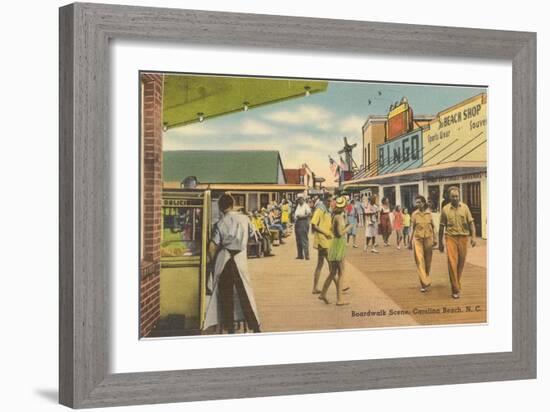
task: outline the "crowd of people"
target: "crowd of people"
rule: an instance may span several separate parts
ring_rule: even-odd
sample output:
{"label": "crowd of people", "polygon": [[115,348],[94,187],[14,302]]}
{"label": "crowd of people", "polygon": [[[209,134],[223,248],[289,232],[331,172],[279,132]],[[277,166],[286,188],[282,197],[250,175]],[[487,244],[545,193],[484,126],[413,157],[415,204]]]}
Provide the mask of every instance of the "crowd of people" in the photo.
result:
{"label": "crowd of people", "polygon": [[273,201],[265,207],[249,212],[242,212],[247,214],[252,225],[253,231],[249,240],[249,245],[258,245],[259,247],[256,252],[251,252],[248,254],[254,254],[259,257],[273,256],[273,246],[277,246],[285,243],[283,239],[289,236],[292,228],[291,221],[292,204],[285,198],[280,203]]}
{"label": "crowd of people", "polygon": [[365,197],[363,201],[358,197],[350,199],[349,203],[346,208],[348,223],[352,224],[352,228],[347,235],[348,241],[352,240],[352,244],[355,248],[359,247],[356,242],[358,227],[365,227],[365,242],[363,247],[364,251],[369,250],[369,245],[371,253],[380,253],[376,248],[379,246],[376,240],[377,236],[381,235],[384,247],[389,247],[392,234],[395,231],[395,245],[397,249],[401,249],[401,245],[406,248],[410,241],[411,216],[408,209],[397,205],[392,208],[387,197],[382,198],[380,206],[378,205],[376,196]]}
{"label": "crowd of people", "polygon": [[[234,333],[234,321],[245,321],[252,331],[260,332],[260,324],[250,284],[246,262],[247,254],[250,244],[255,241],[261,246],[264,256],[272,255],[273,242],[283,242],[293,229],[296,240],[296,259],[309,260],[309,232],[313,233],[313,248],[317,250],[317,263],[314,271],[312,292],[327,304],[331,303],[328,294],[331,284],[336,286],[336,306],[348,305],[345,295],[350,291],[344,264],[347,246],[358,247],[357,240],[358,227],[363,227],[365,232],[364,251],[378,254],[377,236],[381,236],[384,247],[388,247],[395,231],[395,247],[401,250],[401,245],[413,251],[421,292],[428,292],[431,285],[430,273],[433,249],[438,247],[440,252],[447,252],[448,269],[453,299],[458,299],[460,295],[462,274],[466,260],[468,241],[472,247],[476,245],[476,231],[473,217],[467,205],[460,201],[460,191],[456,186],[448,190],[449,202],[441,210],[438,241],[430,206],[423,196],[416,196],[413,214],[397,205],[392,208],[388,198],[382,198],[379,206],[376,196],[361,198],[342,195],[306,197],[299,193],[294,204],[285,199],[279,203],[273,202],[257,211],[236,213],[231,195],[223,195],[219,202],[222,217],[214,226],[210,246],[210,259],[214,262],[212,298],[207,309],[206,325],[219,325],[229,333]],[[329,269],[329,276],[321,283],[321,272],[326,261]]]}
{"label": "crowd of people", "polygon": [[[363,251],[379,254],[377,239],[380,237],[384,247],[390,247],[392,242],[399,251],[402,247],[414,251],[421,293],[427,292],[431,285],[430,274],[433,248],[438,247],[441,253],[447,252],[447,258],[452,297],[456,299],[460,298],[461,282],[469,241],[472,247],[476,244],[476,231],[473,217],[467,205],[460,201],[460,191],[457,186],[448,189],[448,200],[441,211],[439,227],[437,231],[432,216],[432,205],[421,195],[415,197],[415,209],[410,213],[408,209],[396,204],[393,208],[387,197],[383,197],[378,205],[377,196],[341,196],[304,198],[298,199],[296,218],[297,259],[309,259],[308,239],[309,223],[314,237],[313,247],[318,251],[317,263],[313,277],[313,294],[319,294],[319,299],[328,304],[327,292],[332,282],[336,287],[336,305],[344,305],[348,304],[343,296],[350,288],[346,284],[344,265],[346,245],[351,243],[351,247],[358,248],[357,240],[358,228],[364,228],[364,239]],[[328,264],[330,272],[322,287],[319,287],[320,275],[325,260]]]}
{"label": "crowd of people", "polygon": [[[399,205],[392,206],[388,198],[384,197],[378,202],[377,196],[355,195],[313,196],[309,197],[299,194],[294,203],[284,199],[279,203],[273,201],[267,207],[248,213],[254,228],[253,240],[259,241],[266,257],[272,255],[272,246],[290,235],[290,229],[294,230],[296,242],[296,259],[310,260],[309,233],[313,232],[313,248],[317,250],[317,263],[313,278],[313,294],[319,294],[320,299],[328,304],[327,291],[332,283],[336,285],[337,305],[348,304],[342,296],[349,288],[345,286],[344,260],[346,245],[351,243],[353,248],[358,248],[357,237],[359,228],[364,228],[364,251],[376,254],[380,253],[377,239],[381,239],[383,247],[392,247],[391,243],[400,251],[402,247],[414,251],[421,293],[427,292],[431,284],[430,275],[432,252],[437,246],[444,253],[446,245],[452,293],[453,298],[459,298],[461,286],[460,281],[465,261],[468,237],[475,246],[475,225],[468,206],[460,201],[458,187],[451,187],[448,192],[448,203],[442,208],[440,228],[436,230],[431,214],[432,206],[423,196],[416,196],[413,213]],[[326,260],[330,273],[321,288],[319,284],[321,271]],[[436,241],[437,231],[440,237]]]}

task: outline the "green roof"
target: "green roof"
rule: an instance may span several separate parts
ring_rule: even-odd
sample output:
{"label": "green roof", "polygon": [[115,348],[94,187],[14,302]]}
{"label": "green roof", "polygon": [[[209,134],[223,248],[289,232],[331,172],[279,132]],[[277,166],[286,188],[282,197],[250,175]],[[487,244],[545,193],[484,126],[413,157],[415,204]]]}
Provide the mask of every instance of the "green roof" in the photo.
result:
{"label": "green roof", "polygon": [[191,151],[163,151],[163,181],[168,182],[180,182],[188,176],[196,176],[200,183],[232,183],[236,184],[251,183],[276,184],[280,183],[279,176],[283,175],[282,165],[278,151],[216,151],[210,150]]}

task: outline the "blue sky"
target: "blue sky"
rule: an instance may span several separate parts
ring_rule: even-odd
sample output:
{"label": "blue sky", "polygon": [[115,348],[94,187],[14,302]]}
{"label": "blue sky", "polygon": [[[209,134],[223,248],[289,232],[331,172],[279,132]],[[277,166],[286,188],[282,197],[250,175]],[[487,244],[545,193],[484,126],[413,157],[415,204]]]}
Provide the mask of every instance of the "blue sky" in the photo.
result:
{"label": "blue sky", "polygon": [[412,107],[415,114],[433,114],[486,90],[482,88],[469,87],[389,84],[358,82],[334,82],[330,81],[326,91],[309,96],[290,100],[212,119],[203,122],[171,129],[164,133],[164,150],[279,150],[284,168],[297,168],[305,162],[319,176],[329,178],[329,155],[337,159],[337,151],[343,147],[343,137],[347,136],[350,143],[359,143],[353,153],[356,164],[361,165],[361,129],[369,115],[387,115],[389,105],[405,96]]}

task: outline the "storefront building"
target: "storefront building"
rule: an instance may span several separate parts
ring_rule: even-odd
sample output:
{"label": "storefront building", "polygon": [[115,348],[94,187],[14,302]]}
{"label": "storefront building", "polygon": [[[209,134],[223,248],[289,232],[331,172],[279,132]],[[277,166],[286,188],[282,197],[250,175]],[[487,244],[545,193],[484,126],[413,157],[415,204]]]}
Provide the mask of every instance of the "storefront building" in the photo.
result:
{"label": "storefront building", "polygon": [[404,114],[398,126],[389,129],[386,125],[386,132],[398,130],[401,134],[393,135],[384,142],[377,145],[376,171],[370,173],[356,174],[352,180],[344,183],[346,190],[364,193],[375,193],[382,197],[387,197],[392,206],[399,205],[411,211],[414,207],[414,202],[417,195],[425,196],[431,207],[436,225],[438,226],[441,207],[448,202],[448,187],[456,186],[460,189],[462,201],[469,206],[475,221],[477,235],[487,238],[487,164],[486,160],[487,124],[487,95],[483,93],[461,102],[440,112],[434,117],[424,116],[418,121],[413,121],[411,130],[401,127],[409,121]]}

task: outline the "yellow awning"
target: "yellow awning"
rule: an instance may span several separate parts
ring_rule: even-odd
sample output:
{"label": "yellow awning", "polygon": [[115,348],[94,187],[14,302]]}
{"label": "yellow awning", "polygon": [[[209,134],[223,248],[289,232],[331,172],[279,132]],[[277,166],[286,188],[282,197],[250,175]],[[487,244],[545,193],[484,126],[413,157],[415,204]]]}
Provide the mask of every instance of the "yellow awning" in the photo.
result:
{"label": "yellow awning", "polygon": [[327,89],[328,82],[303,79],[289,79],[194,75],[165,74],[164,77],[163,118],[164,127],[168,129],[193,123],[199,122],[199,112],[206,119],[241,111],[253,108],[323,91]]}

